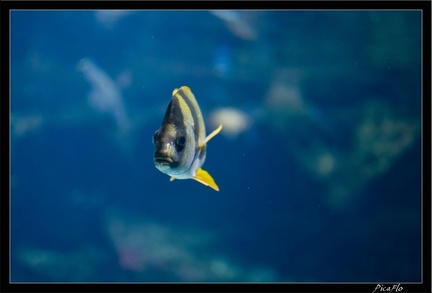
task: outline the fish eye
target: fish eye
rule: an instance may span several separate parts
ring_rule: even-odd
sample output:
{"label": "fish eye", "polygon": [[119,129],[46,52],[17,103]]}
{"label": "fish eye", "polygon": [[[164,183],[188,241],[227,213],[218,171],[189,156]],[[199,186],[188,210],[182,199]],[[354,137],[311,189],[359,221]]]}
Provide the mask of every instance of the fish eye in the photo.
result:
{"label": "fish eye", "polygon": [[178,152],[182,151],[184,149],[186,141],[185,136],[179,136],[176,141],[176,148]]}

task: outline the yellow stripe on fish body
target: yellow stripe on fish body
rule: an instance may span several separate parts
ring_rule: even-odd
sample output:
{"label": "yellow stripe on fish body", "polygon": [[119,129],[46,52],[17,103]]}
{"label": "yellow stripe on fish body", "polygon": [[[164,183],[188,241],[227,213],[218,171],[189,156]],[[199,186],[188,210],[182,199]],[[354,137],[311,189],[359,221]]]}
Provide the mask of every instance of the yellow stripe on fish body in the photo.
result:
{"label": "yellow stripe on fish body", "polygon": [[169,104],[163,121],[160,129],[155,132],[153,139],[155,145],[154,160],[156,168],[167,175],[171,176],[171,180],[178,179],[193,179],[218,191],[220,190],[214,180],[209,173],[201,168],[205,160],[206,154],[206,143],[221,131],[222,124],[208,136],[205,136],[205,126],[202,114],[198,104],[190,88],[186,86],[182,86],[172,92],[172,98]]}
{"label": "yellow stripe on fish body", "polygon": [[205,136],[205,126],[201,112],[195,97],[188,86],[184,86],[179,89],[174,89],[172,97],[178,99],[180,109],[183,114],[183,122],[185,127],[191,127],[195,129],[197,134],[197,139],[202,140]]}

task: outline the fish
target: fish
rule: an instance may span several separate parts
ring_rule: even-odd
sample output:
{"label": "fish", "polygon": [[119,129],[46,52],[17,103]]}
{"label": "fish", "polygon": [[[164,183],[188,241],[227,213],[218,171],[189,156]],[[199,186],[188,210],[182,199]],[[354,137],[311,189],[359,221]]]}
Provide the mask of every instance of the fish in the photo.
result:
{"label": "fish", "polygon": [[172,98],[168,106],[160,128],[155,131],[152,140],[155,147],[153,159],[156,168],[163,173],[171,176],[170,181],[177,179],[193,179],[219,192],[219,188],[212,176],[206,171],[201,168],[206,158],[206,144],[223,129],[222,124],[206,137],[205,125],[201,111],[195,97],[190,88],[186,86],[183,86],[178,89],[174,89],[172,93]]}
{"label": "fish", "polygon": [[79,61],[77,68],[83,73],[85,78],[92,86],[92,90],[88,96],[88,102],[90,106],[99,112],[110,114],[114,119],[117,125],[118,130],[120,134],[125,134],[131,129],[131,121],[127,113],[120,88],[118,86],[110,76],[93,62],[91,58],[84,58]]}

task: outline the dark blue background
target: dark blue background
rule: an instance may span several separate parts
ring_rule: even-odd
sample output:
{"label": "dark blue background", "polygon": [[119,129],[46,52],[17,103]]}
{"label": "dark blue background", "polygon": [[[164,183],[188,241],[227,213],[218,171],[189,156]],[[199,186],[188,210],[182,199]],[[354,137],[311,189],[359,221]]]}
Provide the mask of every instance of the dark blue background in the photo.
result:
{"label": "dark blue background", "polygon": [[[95,11],[12,11],[11,17],[11,279],[18,282],[37,281],[52,282],[149,281],[388,282],[419,282],[421,275],[421,147],[420,141],[421,77],[421,14],[415,11],[286,11],[236,12],[237,26],[252,30],[257,36],[251,38],[231,30],[229,24],[207,11],[134,11],[104,23]],[[207,133],[212,130],[208,118],[217,107],[233,107],[250,115],[253,123],[246,131],[233,138],[220,134],[210,141],[205,169],[211,173],[222,190],[218,193],[192,180],[171,182],[153,166],[151,136],[160,125],[173,88],[188,84],[196,96],[207,123]],[[127,136],[119,138],[113,117],[90,107],[86,100],[91,87],[76,67],[81,58],[89,58],[114,80],[126,72],[132,81],[120,87],[124,104],[133,126]],[[369,117],[379,125],[387,121],[401,132],[387,134],[386,129],[366,146],[372,148],[382,140],[396,144],[407,134],[410,143],[381,158],[387,166],[368,176],[364,170],[369,165],[379,165],[380,153],[363,150],[355,131]],[[278,80],[299,90],[309,115],[298,116],[284,104],[272,108],[268,101],[271,89]],[[331,153],[339,169],[328,176],[320,175],[310,163],[319,152]],[[122,261],[122,253],[131,257],[131,265]],[[117,221],[123,232],[115,234]],[[189,273],[196,267],[203,275]],[[29,117],[36,117],[40,123],[31,123]],[[29,126],[23,131],[18,130],[22,123]]]}

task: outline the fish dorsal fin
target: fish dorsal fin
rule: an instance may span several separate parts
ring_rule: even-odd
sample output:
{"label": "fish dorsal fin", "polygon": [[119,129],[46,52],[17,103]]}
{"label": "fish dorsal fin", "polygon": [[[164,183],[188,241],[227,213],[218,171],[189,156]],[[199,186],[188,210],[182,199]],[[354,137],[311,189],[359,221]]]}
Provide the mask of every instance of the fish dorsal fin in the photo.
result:
{"label": "fish dorsal fin", "polygon": [[214,190],[219,191],[219,188],[210,174],[206,171],[200,168],[196,171],[196,172],[195,176],[192,178],[199,182],[214,189]]}
{"label": "fish dorsal fin", "polygon": [[221,131],[223,127],[221,123],[217,129],[216,129],[204,139],[204,141],[199,143],[199,147],[201,148],[202,147],[210,140],[215,136]]}

